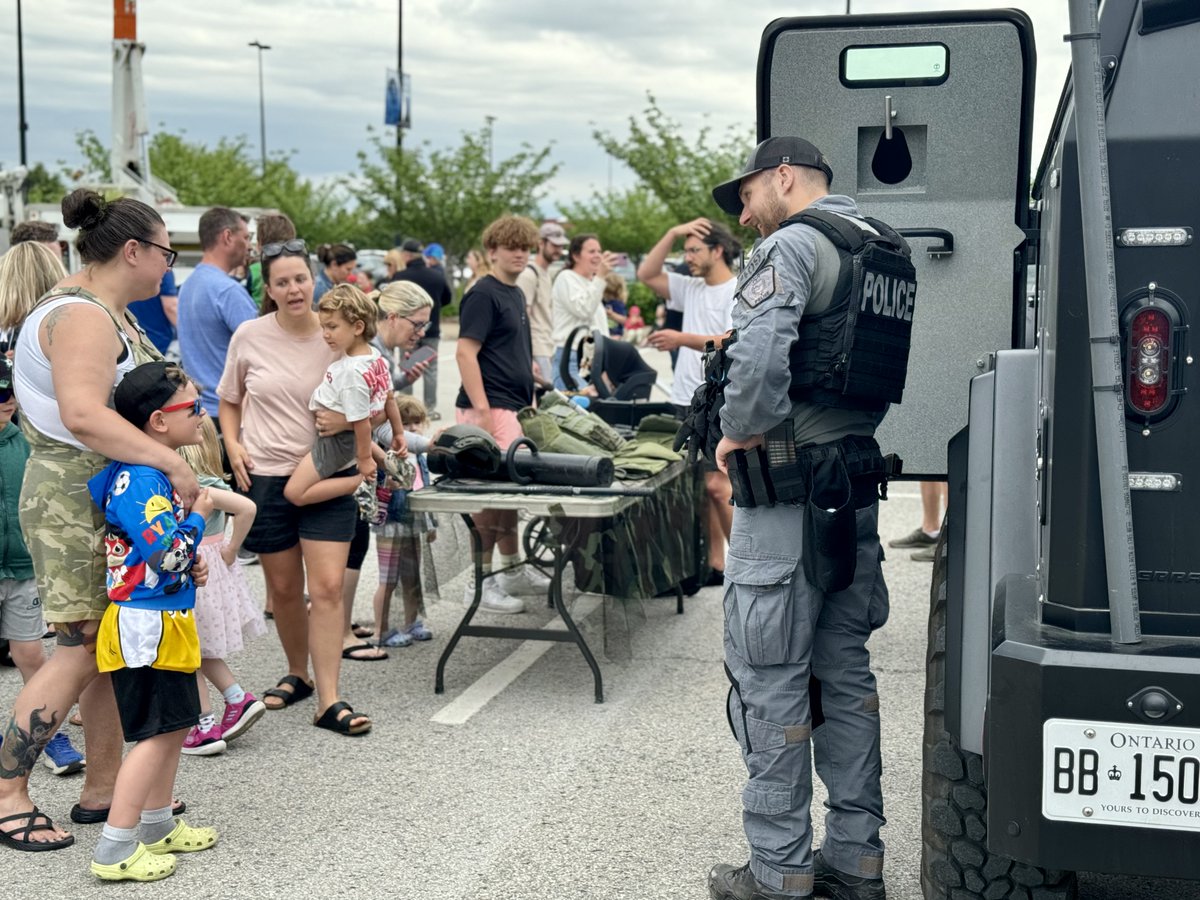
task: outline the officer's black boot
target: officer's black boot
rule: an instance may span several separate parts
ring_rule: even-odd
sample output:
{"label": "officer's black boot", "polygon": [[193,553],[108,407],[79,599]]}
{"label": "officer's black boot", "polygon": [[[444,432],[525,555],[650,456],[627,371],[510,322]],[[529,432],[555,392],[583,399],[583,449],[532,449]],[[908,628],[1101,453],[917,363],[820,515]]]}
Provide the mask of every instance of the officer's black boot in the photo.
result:
{"label": "officer's black boot", "polygon": [[720,863],[710,870],[708,882],[711,900],[793,900],[790,895],[783,894],[761,885],[751,872],[748,863],[738,868]]}
{"label": "officer's black boot", "polygon": [[814,875],[814,896],[834,898],[832,900],[886,900],[885,888],[882,879],[869,879],[850,875],[834,869],[824,860],[820,850],[815,850],[813,859]]}

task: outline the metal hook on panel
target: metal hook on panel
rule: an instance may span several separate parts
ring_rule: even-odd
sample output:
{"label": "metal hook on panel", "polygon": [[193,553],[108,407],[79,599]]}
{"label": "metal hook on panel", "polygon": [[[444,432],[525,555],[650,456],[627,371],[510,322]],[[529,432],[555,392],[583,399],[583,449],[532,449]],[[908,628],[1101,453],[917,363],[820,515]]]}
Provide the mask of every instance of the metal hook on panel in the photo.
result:
{"label": "metal hook on panel", "polygon": [[885,95],[885,129],[884,133],[885,139],[890,141],[893,135],[892,130],[892,120],[896,117],[897,113],[892,106],[892,95]]}

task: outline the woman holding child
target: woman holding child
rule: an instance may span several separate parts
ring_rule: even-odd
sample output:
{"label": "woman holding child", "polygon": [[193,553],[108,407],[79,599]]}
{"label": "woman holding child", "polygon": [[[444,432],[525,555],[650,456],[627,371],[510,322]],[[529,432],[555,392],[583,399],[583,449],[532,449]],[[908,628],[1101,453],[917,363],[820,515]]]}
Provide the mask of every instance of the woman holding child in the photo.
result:
{"label": "woman holding child", "polygon": [[[363,734],[371,728],[371,719],[340,699],[338,691],[342,644],[342,582],[357,515],[355,501],[348,495],[301,507],[287,502],[283,492],[290,477],[312,448],[314,440],[313,414],[309,410],[310,397],[336,355],[325,342],[318,313],[313,308],[313,280],[303,240],[266,245],[262,251],[264,297],[263,316],[240,327],[230,343],[225,369],[217,390],[221,429],[237,488],[255,501],[259,513],[243,547],[259,555],[273,607],[276,627],[289,667],[288,674],[263,697],[269,709],[282,709],[317,693],[319,710],[313,724],[343,734]],[[306,610],[304,595],[306,577],[312,609]],[[310,657],[316,684],[307,679]],[[353,475],[354,466],[339,474]]]}

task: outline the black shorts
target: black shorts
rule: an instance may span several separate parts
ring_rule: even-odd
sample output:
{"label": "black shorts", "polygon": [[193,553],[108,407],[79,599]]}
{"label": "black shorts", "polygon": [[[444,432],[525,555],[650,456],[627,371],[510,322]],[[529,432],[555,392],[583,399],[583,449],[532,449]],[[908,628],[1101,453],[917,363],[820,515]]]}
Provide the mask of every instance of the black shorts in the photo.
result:
{"label": "black shorts", "polygon": [[[710,460],[704,455],[700,455],[698,459],[705,473],[720,471],[714,462]],[[677,420],[682,421],[688,417],[690,411],[690,407],[672,403],[675,411],[675,416]]]}
{"label": "black shorts", "polygon": [[[354,537],[358,513],[353,497],[348,495],[313,505],[295,506],[285,499],[283,492],[290,477],[250,474],[251,486],[245,495],[256,503],[257,515],[243,545],[249,552],[264,554],[286,551],[297,545],[301,538],[319,541],[349,542]],[[337,473],[338,477],[356,474],[353,468]]]}
{"label": "black shorts", "polygon": [[198,723],[200,714],[200,698],[195,674],[161,670],[146,666],[135,668],[123,668],[111,672],[114,692],[125,741],[135,742],[156,736],[190,728]]}

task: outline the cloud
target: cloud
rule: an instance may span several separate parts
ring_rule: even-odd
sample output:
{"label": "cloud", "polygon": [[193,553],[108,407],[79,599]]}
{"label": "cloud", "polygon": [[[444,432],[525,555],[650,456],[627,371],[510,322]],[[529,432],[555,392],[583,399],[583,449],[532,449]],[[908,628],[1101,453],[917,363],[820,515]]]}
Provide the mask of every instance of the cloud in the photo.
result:
{"label": "cloud", "polygon": [[[462,130],[477,130],[493,115],[495,153],[499,157],[515,152],[523,142],[539,147],[551,142],[563,170],[553,185],[553,196],[566,201],[608,186],[610,168],[616,186],[629,184],[633,177],[601,151],[591,135],[596,128],[624,136],[629,117],[641,114],[648,90],[688,134],[708,123],[719,131],[731,126],[752,130],[755,114],[754,72],[763,28],[776,17],[842,13],[841,0],[796,0],[743,6],[720,0],[621,0],[580,6],[548,0],[411,0],[404,4],[404,69],[414,80],[413,129],[403,139],[440,146],[455,144]],[[382,126],[384,72],[396,67],[397,3],[386,0],[207,0],[199,4],[144,0],[139,5],[139,38],[147,47],[143,70],[150,123],[213,145],[221,136],[246,135],[257,153],[259,120],[257,52],[246,44],[255,39],[271,46],[263,55],[268,150],[294,151],[293,162],[303,174],[322,177],[357,170],[356,153],[367,146],[367,125]],[[40,0],[23,6],[28,142],[31,162],[75,158],[74,133],[88,127],[107,140],[111,130],[111,7],[93,0]],[[1037,142],[1044,137],[1070,56],[1059,39],[1066,30],[1065,12],[1056,5],[1023,0],[1034,21],[1040,53]],[[856,14],[936,7],[985,8],[990,3],[947,0],[853,0]],[[0,164],[17,161],[16,127],[0,128]],[[0,121],[17,122],[15,90],[0,97]],[[0,20],[0,46],[15,45],[15,17]]]}

